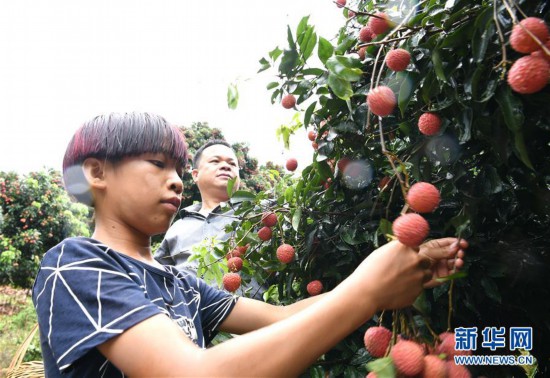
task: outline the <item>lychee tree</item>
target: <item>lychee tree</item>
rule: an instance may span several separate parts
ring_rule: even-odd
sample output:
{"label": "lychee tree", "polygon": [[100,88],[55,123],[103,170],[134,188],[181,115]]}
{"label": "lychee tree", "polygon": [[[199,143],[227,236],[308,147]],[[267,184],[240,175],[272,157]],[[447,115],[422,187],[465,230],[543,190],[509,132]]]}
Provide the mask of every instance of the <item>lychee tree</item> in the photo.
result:
{"label": "lychee tree", "polygon": [[[413,308],[395,313],[380,314],[321,358],[307,373],[313,376],[366,376],[366,363],[376,358],[365,349],[363,335],[370,326],[385,326],[393,331],[392,346],[401,339],[427,342],[429,348],[438,349],[455,327],[533,327],[533,349],[529,352],[538,359],[538,372],[549,374],[550,334],[549,269],[550,213],[550,99],[547,36],[539,25],[550,25],[547,1],[436,1],[404,2],[339,1],[334,12],[342,12],[342,27],[335,38],[319,37],[306,16],[295,28],[287,28],[287,47],[274,49],[260,60],[261,70],[275,71],[278,80],[268,84],[273,104],[299,112],[304,136],[312,139],[313,164],[303,168],[297,182],[284,179],[270,191],[257,194],[238,192],[234,195],[247,200],[239,210],[240,222],[233,223],[234,237],[227,242],[226,249],[249,244],[242,271],[272,285],[264,297],[272,302],[289,303],[308,295],[307,284],[319,280],[326,291],[338,284],[375,248],[393,237],[392,223],[403,213],[414,214],[415,205],[432,210],[421,215],[429,224],[428,239],[454,235],[470,241],[465,268],[439,287],[425,291]],[[472,374],[496,376],[533,375],[536,368],[478,366],[469,368]],[[268,238],[258,236],[262,213],[272,211],[279,217]],[[385,354],[384,366],[375,366],[378,376],[391,376],[397,370],[390,353]],[[276,251],[283,244],[294,246],[293,260],[281,260]],[[438,192],[410,193],[415,182],[434,186]],[[511,354],[519,351],[482,349],[483,354]],[[439,197],[436,209],[424,200],[432,196]],[[297,100],[290,108],[285,100],[290,94]],[[533,30],[525,19],[537,18]]]}

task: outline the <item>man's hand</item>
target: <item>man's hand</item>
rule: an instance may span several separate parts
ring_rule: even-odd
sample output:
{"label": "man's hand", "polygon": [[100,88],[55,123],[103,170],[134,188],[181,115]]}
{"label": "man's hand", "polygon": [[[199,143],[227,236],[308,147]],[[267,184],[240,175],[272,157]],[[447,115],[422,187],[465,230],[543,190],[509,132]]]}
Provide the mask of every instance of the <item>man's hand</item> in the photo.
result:
{"label": "man's hand", "polygon": [[432,262],[433,275],[431,280],[424,284],[424,288],[431,288],[443,284],[436,279],[445,277],[460,269],[464,264],[463,258],[465,254],[464,251],[468,246],[468,242],[464,239],[450,238],[444,238],[431,240],[425,243],[420,246],[419,254],[428,258]]}

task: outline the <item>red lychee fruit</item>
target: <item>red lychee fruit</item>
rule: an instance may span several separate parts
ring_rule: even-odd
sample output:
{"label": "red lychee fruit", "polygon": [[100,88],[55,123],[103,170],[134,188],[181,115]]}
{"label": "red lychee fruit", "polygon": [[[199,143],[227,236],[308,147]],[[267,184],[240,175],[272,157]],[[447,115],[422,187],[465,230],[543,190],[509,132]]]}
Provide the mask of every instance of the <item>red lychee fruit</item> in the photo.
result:
{"label": "red lychee fruit", "polygon": [[447,377],[458,378],[471,378],[472,376],[468,369],[465,366],[461,365],[457,365],[452,361],[446,361],[447,373]]}
{"label": "red lychee fruit", "polygon": [[392,50],[387,53],[385,61],[387,66],[392,70],[397,72],[402,71],[406,69],[410,62],[411,56],[407,50],[399,48]]}
{"label": "red lychee fruit", "polygon": [[240,256],[237,257],[242,257],[247,251],[250,246],[250,244],[247,244],[243,246],[237,246],[236,249],[240,252]]}
{"label": "red lychee fruit", "polygon": [[446,378],[447,370],[447,366],[445,361],[434,355],[425,355],[424,358],[424,369],[421,377],[430,378]]}
{"label": "red lychee fruit", "polygon": [[531,53],[531,56],[542,58],[543,58],[548,62],[550,62],[550,43],[550,39],[548,39],[545,44],[546,49],[547,51],[548,49],[549,53],[546,53],[542,48]]}
{"label": "red lychee fruit", "polygon": [[311,130],[308,133],[308,139],[311,141],[315,141],[316,137],[317,137],[317,133],[315,131]]}
{"label": "red lychee fruit", "polygon": [[401,340],[394,345],[390,351],[390,355],[397,370],[403,374],[412,376],[421,373],[424,368],[424,352],[422,348],[418,343],[408,340]]}
{"label": "red lychee fruit", "polygon": [[352,18],[356,16],[356,13],[354,11],[348,10],[348,19]]}
{"label": "red lychee fruit", "polygon": [[243,265],[243,261],[241,257],[230,257],[232,258],[228,259],[227,264],[228,267],[231,272],[237,272],[241,270]]}
{"label": "red lychee fruit", "polygon": [[366,56],[366,47],[364,46],[359,48],[358,52],[357,52],[361,61],[365,60]]}
{"label": "red lychee fruit", "polygon": [[360,29],[360,30],[358,38],[361,42],[368,42],[372,41],[373,37],[373,33],[370,27],[369,26],[365,26]]}
{"label": "red lychee fruit", "polygon": [[469,350],[456,350],[455,347],[456,342],[455,339],[455,334],[451,332],[444,332],[439,335],[440,343],[436,344],[434,350],[436,354],[445,354],[447,360],[451,360],[457,355],[471,355],[473,351]]}
{"label": "red lychee fruit", "polygon": [[226,254],[225,258],[228,260],[233,257],[240,257],[244,254],[237,248],[239,247],[237,247],[235,248]]}
{"label": "red lychee fruit", "polygon": [[406,213],[395,219],[392,225],[392,229],[394,234],[401,243],[411,247],[416,247],[420,245],[429,234],[429,224],[421,215],[414,213]]}
{"label": "red lychee fruit", "polygon": [[294,249],[291,245],[287,244],[283,244],[278,247],[276,251],[277,259],[281,262],[285,264],[287,264],[293,261],[295,253]]}
{"label": "red lychee fruit", "polygon": [[312,142],[312,146],[314,150],[317,150],[318,148],[319,147],[317,142]]}
{"label": "red lychee fruit", "polygon": [[440,194],[438,189],[433,185],[429,183],[425,182],[417,182],[411,186],[406,196],[406,200],[410,207],[415,211],[421,213],[429,213],[434,211],[438,206],[440,202]]}
{"label": "red lychee fruit", "polygon": [[419,131],[423,134],[428,136],[432,136],[439,133],[441,126],[442,122],[440,117],[435,113],[427,112],[429,113],[423,113],[419,118],[418,123]]}
{"label": "red lychee fruit", "polygon": [[306,288],[309,295],[311,296],[315,296],[321,293],[323,289],[323,285],[321,281],[319,280],[315,280],[308,283]]}
{"label": "red lychee fruit", "polygon": [[298,165],[297,159],[293,158],[289,158],[286,162],[286,168],[287,170],[292,172],[296,170]]}
{"label": "red lychee fruit", "polygon": [[286,109],[290,109],[294,107],[296,103],[296,99],[294,95],[290,94],[288,94],[284,96],[281,101],[282,106]]}
{"label": "red lychee fruit", "polygon": [[262,241],[266,241],[272,238],[272,231],[270,227],[263,226],[258,232],[258,236]]}
{"label": "red lychee fruit", "polygon": [[377,35],[385,33],[390,27],[390,22],[388,16],[383,12],[379,12],[374,15],[378,17],[370,17],[368,23],[368,25],[373,33]]}
{"label": "red lychee fruit", "polygon": [[241,284],[241,278],[239,274],[237,273],[225,273],[223,277],[223,285],[225,290],[232,292],[236,291],[240,286]]}
{"label": "red lychee fruit", "polygon": [[379,326],[368,328],[364,335],[364,343],[365,347],[369,354],[375,357],[379,358],[384,356],[389,345],[392,335],[391,331],[384,327]]}
{"label": "red lychee fruit", "polygon": [[337,7],[341,8],[345,6],[346,4],[346,0],[336,0],[336,3]]}
{"label": "red lychee fruit", "polygon": [[529,94],[537,92],[544,88],[548,82],[550,71],[550,63],[543,58],[535,56],[529,55],[520,58],[514,62],[508,73],[508,83],[513,90],[522,94]]}
{"label": "red lychee fruit", "polygon": [[365,378],[376,378],[378,377],[376,373],[373,371],[371,372],[369,372]]}
{"label": "red lychee fruit", "polygon": [[351,159],[347,157],[343,157],[338,160],[337,165],[338,171],[341,173],[343,173],[348,165],[351,161]]}
{"label": "red lychee fruit", "polygon": [[274,225],[277,224],[277,216],[275,213],[271,212],[264,212],[262,215],[261,221],[265,226],[270,227],[276,226]]}
{"label": "red lychee fruit", "polygon": [[386,116],[390,114],[394,111],[396,104],[396,97],[393,91],[389,87],[385,86],[378,86],[370,91],[367,95],[367,103],[368,107],[372,113],[381,117]]}
{"label": "red lychee fruit", "polygon": [[524,19],[518,24],[514,25],[509,41],[512,48],[521,53],[530,53],[539,49],[540,49],[540,44],[524,29],[526,29],[537,38],[540,42],[544,44],[550,35],[548,27],[542,19],[535,17],[529,17]]}

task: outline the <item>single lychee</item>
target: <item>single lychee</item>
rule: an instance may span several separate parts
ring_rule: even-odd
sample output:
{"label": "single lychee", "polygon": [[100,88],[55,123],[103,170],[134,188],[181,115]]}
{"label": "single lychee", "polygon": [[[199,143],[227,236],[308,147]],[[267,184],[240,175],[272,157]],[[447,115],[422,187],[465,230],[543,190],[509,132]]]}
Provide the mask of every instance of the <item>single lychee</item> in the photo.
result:
{"label": "single lychee", "polygon": [[[529,17],[524,19],[518,24],[514,25],[509,41],[512,48],[521,53],[530,53],[539,49],[541,49],[539,43],[545,43],[549,36],[550,35],[548,27],[543,19],[535,17]],[[525,30],[526,29],[540,41],[538,42]]]}
{"label": "single lychee", "polygon": [[429,213],[434,211],[438,207],[440,200],[440,194],[438,189],[433,185],[429,183],[425,182],[417,182],[410,187],[406,197],[406,201],[413,210],[420,213]]}
{"label": "single lychee", "polygon": [[236,291],[240,286],[241,284],[241,278],[239,274],[237,273],[225,273],[223,277],[223,285],[225,290],[232,292]]}
{"label": "single lychee", "polygon": [[346,4],[346,0],[336,0],[336,3],[337,7],[341,8],[345,6]]}
{"label": "single lychee", "polygon": [[341,173],[343,173],[348,165],[352,160],[350,158],[346,157],[343,157],[338,160],[337,165],[338,171]]}
{"label": "single lychee", "polygon": [[243,246],[237,246],[236,249],[240,252],[240,256],[237,257],[242,257],[247,251],[250,246],[250,244],[247,244]]}
{"label": "single lychee", "polygon": [[390,114],[394,111],[396,104],[396,97],[392,89],[386,86],[378,86],[370,91],[367,95],[367,103],[368,107],[372,113],[381,117],[386,116]]}
{"label": "single lychee", "polygon": [[471,355],[473,351],[469,350],[456,350],[455,347],[456,345],[455,334],[451,332],[444,332],[439,335],[440,342],[436,344],[434,350],[436,354],[444,354],[448,360],[452,360],[456,355]]}
{"label": "single lychee", "polygon": [[520,58],[514,62],[508,73],[508,82],[511,88],[515,91],[522,94],[531,94],[539,91],[547,85],[549,79],[550,63],[541,57],[529,55]]}
{"label": "single lychee", "polygon": [[390,51],[387,53],[385,61],[387,66],[392,70],[397,72],[402,71],[406,69],[410,62],[411,56],[409,52],[404,49],[399,48]]}
{"label": "single lychee", "polygon": [[366,349],[371,356],[379,358],[384,356],[387,350],[392,336],[392,332],[386,328],[381,326],[377,326],[368,328],[364,335],[364,344]]}
{"label": "single lychee", "polygon": [[286,109],[290,109],[294,107],[296,103],[296,99],[294,95],[290,94],[288,94],[284,96],[281,101],[282,106]]}
{"label": "single lychee", "polygon": [[447,370],[447,366],[445,361],[435,355],[425,355],[424,358],[424,368],[422,376],[428,378],[446,378]]}
{"label": "single lychee", "polygon": [[232,272],[237,272],[241,270],[243,265],[243,261],[241,257],[231,257],[227,262],[228,269]]}
{"label": "single lychee", "polygon": [[235,248],[226,254],[225,258],[228,260],[231,258],[236,257],[240,257],[244,254],[237,248],[239,247],[237,247]]}
{"label": "single lychee", "polygon": [[317,142],[312,142],[312,146],[314,150],[317,150],[319,146]]}
{"label": "single lychee", "polygon": [[258,232],[258,236],[262,241],[266,241],[272,238],[272,231],[270,227],[263,226]]}
{"label": "single lychee", "polygon": [[548,49],[548,53],[541,48],[531,53],[531,56],[542,58],[543,58],[548,62],[550,62],[550,39],[548,39],[545,44],[545,47],[547,51]]}
{"label": "single lychee", "polygon": [[348,10],[348,16],[347,14],[348,19],[350,19],[356,16],[356,13],[354,11]]}
{"label": "single lychee", "polygon": [[435,113],[428,112],[424,113],[419,117],[418,124],[419,131],[423,134],[428,136],[432,136],[439,133],[441,126],[442,122],[440,117]]}
{"label": "single lychee", "polygon": [[311,141],[315,141],[316,137],[317,137],[317,133],[315,131],[311,130],[308,133],[308,139]]}
{"label": "single lychee", "polygon": [[265,226],[270,227],[274,227],[277,222],[277,216],[275,213],[271,212],[264,212],[262,215],[261,221]]}
{"label": "single lychee", "polygon": [[361,42],[368,42],[372,41],[373,37],[373,33],[370,27],[369,26],[365,26],[360,29],[360,30],[358,38]]}
{"label": "single lychee", "polygon": [[390,355],[396,368],[400,373],[413,376],[422,372],[424,367],[424,352],[421,346],[416,342],[408,340],[401,340],[394,345],[390,351]]}
{"label": "single lychee", "polygon": [[276,251],[277,259],[281,262],[285,264],[287,264],[293,261],[295,253],[294,249],[291,245],[287,244],[283,244],[278,247]]}
{"label": "single lychee", "polygon": [[385,33],[390,27],[390,22],[388,16],[383,12],[379,12],[375,14],[375,17],[371,17],[369,18],[368,25],[373,33],[377,35]]}
{"label": "single lychee", "polygon": [[394,234],[401,243],[411,247],[416,247],[420,245],[429,234],[429,224],[421,215],[414,213],[406,213],[395,219],[392,225],[392,229]]}
{"label": "single lychee", "polygon": [[295,158],[289,158],[286,162],[286,168],[287,170],[292,172],[296,170],[298,165],[297,159]]}
{"label": "single lychee", "polygon": [[319,294],[321,293],[323,289],[323,285],[321,281],[319,280],[315,280],[308,283],[306,289],[308,293],[310,296],[314,296]]}
{"label": "single lychee", "polygon": [[472,376],[468,369],[463,365],[456,365],[453,360],[449,361],[446,361],[447,373],[447,377],[458,378],[471,378]]}
{"label": "single lychee", "polygon": [[364,46],[359,48],[358,52],[357,52],[361,61],[365,60],[366,56],[366,47]]}

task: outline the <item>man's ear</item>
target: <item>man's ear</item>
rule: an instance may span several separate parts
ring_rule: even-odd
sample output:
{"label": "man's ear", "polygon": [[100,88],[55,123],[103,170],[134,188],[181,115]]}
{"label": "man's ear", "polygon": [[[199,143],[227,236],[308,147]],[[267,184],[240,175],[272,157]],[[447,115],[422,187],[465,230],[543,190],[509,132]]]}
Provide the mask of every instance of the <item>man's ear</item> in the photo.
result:
{"label": "man's ear", "polygon": [[82,164],[82,168],[87,181],[88,181],[90,188],[100,189],[104,189],[106,185],[105,178],[105,160],[100,160],[96,158],[87,158]]}
{"label": "man's ear", "polygon": [[191,172],[193,181],[196,182],[197,182],[199,171],[197,169],[193,169]]}

